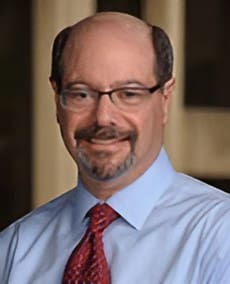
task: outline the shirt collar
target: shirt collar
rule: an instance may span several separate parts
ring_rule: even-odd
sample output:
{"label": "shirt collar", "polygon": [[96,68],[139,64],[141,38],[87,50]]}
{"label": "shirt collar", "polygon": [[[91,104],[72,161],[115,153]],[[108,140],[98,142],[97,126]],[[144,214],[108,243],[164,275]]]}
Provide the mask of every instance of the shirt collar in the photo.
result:
{"label": "shirt collar", "polygon": [[122,217],[134,227],[139,230],[141,229],[148,216],[152,210],[163,193],[166,191],[170,184],[174,174],[174,171],[168,159],[168,157],[164,149],[162,148],[157,158],[144,174],[132,183],[111,197],[107,202],[111,207],[119,213]]}
{"label": "shirt collar", "polygon": [[71,200],[73,209],[74,210],[75,220],[78,223],[82,223],[84,220],[88,211],[95,205],[100,202],[98,199],[87,190],[85,188],[79,177],[78,182],[78,184],[76,190],[74,191],[75,195]]}
{"label": "shirt collar", "polygon": [[[126,187],[109,198],[106,202],[109,205],[116,211],[131,225],[138,230],[140,230],[144,224],[148,216],[161,196],[167,189],[171,183],[174,173],[175,173],[164,149],[162,148],[157,158],[144,174]],[[80,179],[76,191],[76,197],[75,202],[77,202],[76,211],[76,217],[81,222],[90,208],[100,202],[100,201],[84,188],[84,187]]]}

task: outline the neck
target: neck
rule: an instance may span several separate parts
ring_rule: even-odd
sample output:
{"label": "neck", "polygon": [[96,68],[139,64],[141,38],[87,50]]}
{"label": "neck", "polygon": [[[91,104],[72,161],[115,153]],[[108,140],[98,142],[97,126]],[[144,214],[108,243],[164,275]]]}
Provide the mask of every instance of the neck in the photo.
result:
{"label": "neck", "polygon": [[98,180],[91,177],[84,171],[80,171],[79,174],[82,182],[85,188],[98,199],[104,201],[133,182],[145,172],[151,165],[153,163],[156,157],[154,157],[154,159],[150,160],[148,164],[146,164],[144,168],[139,164],[137,164],[129,169],[124,173],[120,176],[112,179],[104,180]]}

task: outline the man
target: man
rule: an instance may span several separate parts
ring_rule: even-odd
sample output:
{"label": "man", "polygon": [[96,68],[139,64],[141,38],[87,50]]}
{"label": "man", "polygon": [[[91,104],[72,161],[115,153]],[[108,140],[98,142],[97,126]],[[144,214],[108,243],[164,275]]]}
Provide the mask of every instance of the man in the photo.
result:
{"label": "man", "polygon": [[[167,36],[160,28],[151,26],[138,19],[125,14],[108,12],[97,14],[63,30],[56,38],[53,49],[52,70],[50,80],[54,90],[57,109],[57,118],[65,145],[79,169],[79,181],[77,187],[26,216],[12,225],[0,234],[0,283],[18,283],[22,284],[41,283],[62,283],[165,284],[219,284],[230,283],[230,243],[227,236],[230,231],[230,203],[228,195],[192,178],[174,171],[162,146],[164,127],[167,121],[169,106],[175,82],[172,73],[172,49]],[[111,224],[101,230],[101,235],[94,232],[92,210],[97,207],[98,223],[105,217],[100,209],[105,204],[116,216]],[[92,280],[102,276],[106,274],[106,280]],[[91,262],[86,265],[85,254]],[[100,268],[95,273],[95,266]],[[102,245],[98,249],[97,242]],[[100,248],[100,256],[96,253]],[[98,203],[103,205],[94,207]],[[102,259],[103,265],[98,263]]]}

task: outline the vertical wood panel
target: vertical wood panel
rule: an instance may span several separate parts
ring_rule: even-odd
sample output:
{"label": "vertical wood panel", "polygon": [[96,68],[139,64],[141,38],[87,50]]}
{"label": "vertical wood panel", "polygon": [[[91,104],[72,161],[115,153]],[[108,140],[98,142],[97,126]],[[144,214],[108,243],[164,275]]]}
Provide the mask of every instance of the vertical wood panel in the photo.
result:
{"label": "vertical wood panel", "polygon": [[55,118],[55,109],[53,93],[48,81],[50,71],[51,53],[51,48],[54,37],[65,26],[73,24],[79,20],[91,14],[95,11],[94,0],[77,1],[71,0],[67,1],[57,0],[50,0],[48,1],[38,0],[33,1],[33,98],[33,111],[34,115],[33,120],[33,206],[36,207],[60,194],[76,184],[76,174],[77,170],[74,163],[67,152],[63,144]]}

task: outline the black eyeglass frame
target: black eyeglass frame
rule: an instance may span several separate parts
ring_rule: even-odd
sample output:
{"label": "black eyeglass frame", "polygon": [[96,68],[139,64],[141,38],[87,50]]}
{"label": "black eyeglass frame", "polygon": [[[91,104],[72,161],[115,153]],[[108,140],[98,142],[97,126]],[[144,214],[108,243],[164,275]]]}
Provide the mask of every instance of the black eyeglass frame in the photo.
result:
{"label": "black eyeglass frame", "polygon": [[[150,95],[154,93],[158,90],[163,87],[165,83],[159,83],[149,88],[144,86],[132,87],[126,86],[110,90],[111,91],[99,91],[94,89],[90,89],[89,87],[89,90],[94,92],[97,94],[98,102],[103,95],[108,95],[112,103],[113,102],[116,106],[116,103],[114,103],[112,96],[113,93],[116,92],[128,89],[129,90],[139,90],[148,91]],[[67,107],[64,102],[65,93],[72,92],[75,90],[71,89],[66,88],[68,89],[63,89],[59,94],[59,95],[61,98],[61,103],[64,108],[68,109],[68,105]],[[70,107],[69,109],[71,109]]]}
{"label": "black eyeglass frame", "polygon": [[[103,91],[93,90],[92,88],[92,91],[96,92],[98,95],[98,99],[100,99],[100,97],[104,95],[108,95],[111,101],[113,101],[111,95],[112,97],[112,93],[119,91],[126,90],[124,89],[135,90],[140,90],[147,91],[151,94],[152,94],[162,87],[162,85],[160,84],[158,84],[154,86],[149,88],[145,87],[122,87],[110,90],[111,91]],[[67,91],[72,91],[70,90],[69,90]]]}

